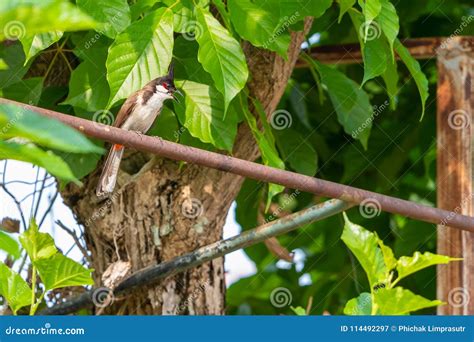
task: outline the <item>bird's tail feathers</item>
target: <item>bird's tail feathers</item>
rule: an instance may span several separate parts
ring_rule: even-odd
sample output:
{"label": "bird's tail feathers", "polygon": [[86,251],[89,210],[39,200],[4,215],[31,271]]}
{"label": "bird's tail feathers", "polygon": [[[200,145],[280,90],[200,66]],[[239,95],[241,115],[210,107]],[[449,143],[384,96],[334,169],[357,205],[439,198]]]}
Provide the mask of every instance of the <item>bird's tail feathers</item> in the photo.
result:
{"label": "bird's tail feathers", "polygon": [[117,176],[124,150],[124,145],[114,144],[111,148],[103,168],[101,176],[100,176],[96,191],[96,195],[99,197],[102,197],[113,192],[117,180]]}

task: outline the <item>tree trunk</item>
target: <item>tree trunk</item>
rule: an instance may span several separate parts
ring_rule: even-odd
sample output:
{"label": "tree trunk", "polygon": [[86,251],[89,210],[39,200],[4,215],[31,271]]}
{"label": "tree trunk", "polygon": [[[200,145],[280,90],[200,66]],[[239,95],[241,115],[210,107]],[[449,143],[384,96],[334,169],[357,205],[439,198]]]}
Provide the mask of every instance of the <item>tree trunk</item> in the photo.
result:
{"label": "tree trunk", "polygon": [[[91,253],[96,285],[103,285],[103,275],[109,266],[118,261],[129,261],[132,273],[147,266],[159,263],[221,239],[222,230],[229,207],[239,191],[243,178],[234,175],[194,165],[184,165],[147,154],[129,151],[123,160],[116,191],[110,200],[98,201],[94,192],[98,176],[97,171],[85,179],[83,187],[69,186],[62,193],[66,203],[74,212],[79,222],[85,225],[87,246]],[[112,306],[107,307],[104,312],[111,314],[184,314],[219,315],[225,313],[225,284],[223,258],[219,258],[188,271],[167,279],[160,283],[144,288],[125,298],[117,298]],[[300,46],[304,39],[304,33],[293,33],[287,61],[272,53],[255,48],[246,43],[244,47],[251,74],[249,85],[251,95],[261,101],[268,116],[275,110],[287,83],[299,54]],[[233,153],[237,157],[252,160],[258,156],[258,149],[248,128],[243,124],[239,130]],[[308,32],[311,22],[307,19],[305,27]]]}

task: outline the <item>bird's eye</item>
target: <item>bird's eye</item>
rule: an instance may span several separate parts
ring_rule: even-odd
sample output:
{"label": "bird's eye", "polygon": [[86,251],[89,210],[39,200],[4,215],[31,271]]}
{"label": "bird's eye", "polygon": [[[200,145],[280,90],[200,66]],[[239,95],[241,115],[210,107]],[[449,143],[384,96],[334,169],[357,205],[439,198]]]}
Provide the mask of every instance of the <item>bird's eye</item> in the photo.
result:
{"label": "bird's eye", "polygon": [[168,83],[163,83],[162,85],[167,91],[169,87]]}

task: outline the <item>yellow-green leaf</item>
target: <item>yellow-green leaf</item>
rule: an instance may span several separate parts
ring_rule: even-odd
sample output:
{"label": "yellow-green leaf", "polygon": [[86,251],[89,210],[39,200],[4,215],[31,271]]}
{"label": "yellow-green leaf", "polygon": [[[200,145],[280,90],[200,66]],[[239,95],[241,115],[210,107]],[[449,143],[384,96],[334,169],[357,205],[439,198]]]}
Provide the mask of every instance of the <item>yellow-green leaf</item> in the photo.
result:
{"label": "yellow-green leaf", "polygon": [[40,259],[34,263],[43,282],[46,291],[71,286],[93,285],[94,283],[91,276],[92,271],[84,267],[80,264],[65,256],[60,253],[58,253],[47,259]]}
{"label": "yellow-green leaf", "polygon": [[231,101],[243,88],[247,82],[248,74],[248,70],[244,54],[238,41],[213,17],[211,13],[202,8],[198,8],[196,14],[197,22],[200,27],[201,32],[196,35],[196,39],[199,44],[198,59],[206,71],[210,73],[214,81],[216,89],[224,95],[225,111],[226,111]]}
{"label": "yellow-green leaf", "polygon": [[20,241],[23,247],[26,251],[28,255],[32,262],[35,262],[42,259],[47,259],[49,258],[58,252],[53,239],[49,234],[45,233],[40,233],[37,225],[33,218],[30,222],[30,225],[28,229],[20,235]]}
{"label": "yellow-green leaf", "polygon": [[22,279],[20,275],[12,270],[8,267],[2,262],[0,262],[0,295],[4,297],[14,314],[16,314],[19,309],[23,307],[31,304],[32,292],[26,281]]}

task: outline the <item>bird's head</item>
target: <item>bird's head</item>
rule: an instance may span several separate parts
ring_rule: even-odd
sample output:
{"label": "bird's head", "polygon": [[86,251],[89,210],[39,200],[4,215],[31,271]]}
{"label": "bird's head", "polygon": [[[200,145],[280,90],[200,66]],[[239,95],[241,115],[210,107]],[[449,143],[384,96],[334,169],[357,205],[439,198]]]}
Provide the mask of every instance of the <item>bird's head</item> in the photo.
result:
{"label": "bird's head", "polygon": [[175,93],[181,93],[177,89],[174,83],[174,77],[173,64],[171,64],[169,71],[167,75],[158,79],[156,83],[156,92],[160,93],[165,95],[166,98],[171,99],[175,99]]}

